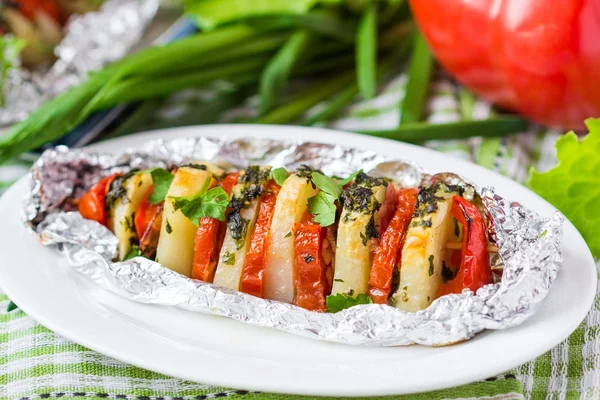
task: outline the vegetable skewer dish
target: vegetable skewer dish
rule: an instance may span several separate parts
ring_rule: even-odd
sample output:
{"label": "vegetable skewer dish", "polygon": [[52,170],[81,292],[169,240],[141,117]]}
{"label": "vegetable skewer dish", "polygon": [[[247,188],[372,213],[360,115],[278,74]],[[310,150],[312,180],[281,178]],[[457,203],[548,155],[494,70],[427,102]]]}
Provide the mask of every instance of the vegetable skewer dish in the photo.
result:
{"label": "vegetable skewer dish", "polygon": [[344,179],[327,177],[321,172],[304,165],[291,174],[282,168],[251,166],[242,171],[229,173],[214,164],[198,161],[171,170],[157,169],[112,175],[101,180],[79,200],[78,207],[82,216],[107,226],[119,239],[119,261],[139,256],[152,259],[183,275],[267,299],[291,303],[309,310],[335,312],[357,304],[376,303],[390,305],[409,312],[425,309],[438,297],[468,289],[474,292],[493,281],[488,254],[493,245],[488,243],[486,223],[477,206],[464,197],[464,188],[439,182],[421,188],[403,188],[390,179],[370,176],[360,171]]}

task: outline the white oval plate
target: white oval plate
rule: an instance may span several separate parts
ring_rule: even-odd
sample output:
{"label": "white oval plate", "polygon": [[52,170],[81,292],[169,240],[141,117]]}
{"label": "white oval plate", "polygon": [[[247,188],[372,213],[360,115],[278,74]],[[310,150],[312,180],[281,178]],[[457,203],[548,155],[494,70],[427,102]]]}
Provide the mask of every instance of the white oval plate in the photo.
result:
{"label": "white oval plate", "polygon": [[[536,315],[517,328],[485,332],[464,343],[440,348],[416,346],[389,348],[358,347],[311,340],[270,329],[251,326],[228,319],[188,312],[174,308],[141,304],[126,300],[97,287],[69,269],[58,254],[40,244],[26,230],[20,220],[20,207],[28,182],[22,178],[0,200],[0,255],[0,282],[7,295],[24,311],[45,326],[81,345],[136,366],[184,379],[241,389],[311,395],[345,396],[402,394],[433,390],[459,385],[498,374],[540,355],[559,343],[575,330],[591,306],[596,290],[596,273],[594,261],[582,237],[570,222],[565,222],[563,243],[564,264],[555,283]],[[98,150],[118,153],[153,139],[200,136],[298,138],[308,141],[342,144],[416,162],[433,172],[450,171],[458,173],[476,183],[495,186],[499,194],[515,200],[545,216],[549,216],[554,210],[552,206],[519,184],[483,168],[425,148],[387,140],[314,128],[244,125],[220,125],[163,130],[108,141],[92,147]]]}

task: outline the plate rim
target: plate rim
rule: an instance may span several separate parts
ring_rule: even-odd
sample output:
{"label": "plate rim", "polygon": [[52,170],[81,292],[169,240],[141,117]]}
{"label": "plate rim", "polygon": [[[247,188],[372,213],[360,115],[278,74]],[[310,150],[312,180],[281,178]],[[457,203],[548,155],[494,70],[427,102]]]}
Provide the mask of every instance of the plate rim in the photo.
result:
{"label": "plate rim", "polygon": [[[214,136],[215,131],[223,131],[223,135],[233,138],[246,137],[272,137],[274,131],[289,131],[281,135],[281,139],[289,139],[295,130],[299,135],[303,132],[323,133],[321,140],[311,137],[306,140],[324,143],[333,143],[335,138],[348,138],[347,146],[357,148],[361,142],[368,146],[369,142],[394,145],[440,156],[461,164],[465,164],[513,184],[520,185],[519,183],[476,164],[462,160],[454,159],[449,155],[419,146],[390,140],[342,132],[329,129],[279,125],[259,125],[228,124],[224,125],[206,125],[171,128],[139,133],[134,135],[111,139],[85,148],[96,150],[113,147],[117,144],[129,142],[143,143],[157,139],[165,140],[186,137]],[[173,375],[170,368],[158,368],[150,362],[144,362],[137,357],[120,354],[102,345],[98,345],[94,340],[73,335],[45,316],[30,308],[28,303],[17,293],[16,297],[11,285],[6,286],[3,279],[2,287],[6,294],[17,303],[22,310],[37,321],[55,332],[81,345],[132,365],[188,380],[197,381],[198,377],[179,374]],[[528,352],[516,357],[509,362],[491,367],[485,373],[473,378],[473,374],[460,380],[456,378],[450,386],[447,381],[441,380],[426,387],[415,387],[408,390],[404,389],[400,392],[406,394],[440,389],[463,384],[488,377],[505,371],[532,358]],[[307,395],[342,395],[346,396],[377,395],[390,395],[400,393],[394,390],[375,391],[363,391],[348,393],[339,388],[331,390],[321,390],[317,393],[307,388],[282,389],[281,386],[262,383],[244,384],[243,389]],[[542,351],[536,351],[534,357],[552,348],[571,334],[586,316],[594,301],[596,290],[590,290],[585,312],[581,311],[576,318],[579,322],[569,327],[566,335],[557,336],[548,348]],[[241,388],[228,379],[201,378],[203,383],[220,386],[231,386]],[[0,201],[7,198],[9,193],[16,192],[26,184],[27,177],[23,177],[8,190]],[[257,135],[249,132],[261,130],[271,133]],[[596,268],[590,270],[590,275],[596,281]],[[527,190],[540,201],[547,202],[532,191]],[[0,277],[4,276],[5,268],[0,267]],[[593,266],[593,259],[586,245]],[[567,224],[572,224],[566,219]]]}

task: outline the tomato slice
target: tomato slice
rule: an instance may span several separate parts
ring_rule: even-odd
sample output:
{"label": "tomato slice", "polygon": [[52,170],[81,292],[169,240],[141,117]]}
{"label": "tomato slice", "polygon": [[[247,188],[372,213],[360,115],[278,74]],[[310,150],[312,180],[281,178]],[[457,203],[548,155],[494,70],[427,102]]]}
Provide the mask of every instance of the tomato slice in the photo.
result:
{"label": "tomato slice", "polygon": [[263,276],[265,265],[266,248],[268,241],[268,235],[270,230],[277,197],[281,187],[275,181],[269,181],[261,198],[257,219],[246,258],[245,264],[243,270],[240,291],[262,298],[264,285]]}
{"label": "tomato slice", "polygon": [[146,231],[150,223],[154,217],[156,212],[155,212],[159,205],[154,205],[149,202],[149,195],[153,192],[154,185],[151,185],[148,190],[145,194],[136,211],[134,222],[135,227],[138,238],[142,237]]}
{"label": "tomato slice", "polygon": [[143,256],[149,258],[154,258],[158,244],[158,242],[162,220],[162,211],[164,206],[164,202],[157,204],[150,204],[149,197],[153,190],[153,185],[150,186],[143,199],[137,208],[134,220],[137,235],[140,240],[139,246]]}
{"label": "tomato slice", "polygon": [[408,226],[414,212],[417,198],[418,190],[413,188],[399,190],[396,210],[375,251],[374,257],[369,279],[369,295],[372,299],[374,303],[382,304],[386,304],[391,288],[394,268],[397,264],[400,269],[400,254]]}
{"label": "tomato slice", "polygon": [[322,246],[326,236],[327,229],[314,222],[312,216],[307,220],[295,224],[294,231],[295,261],[296,273],[295,284],[296,294],[294,300],[294,304],[308,310],[323,312],[325,309],[325,297],[327,288],[329,285],[327,278],[327,267],[322,255]]}
{"label": "tomato slice", "polygon": [[438,292],[439,296],[451,293],[461,293],[463,289],[467,288],[475,293],[479,288],[492,282],[492,274],[489,262],[489,254],[487,248],[487,237],[485,223],[481,214],[477,208],[471,203],[465,199],[459,196],[454,196],[451,210],[452,214],[463,227],[463,238],[460,267],[455,278],[441,285]]}
{"label": "tomato slice", "polygon": [[80,199],[78,203],[78,209],[80,213],[84,218],[96,221],[106,226],[107,218],[107,214],[105,204],[105,196],[110,185],[119,174],[113,174],[101,180],[84,194]]}
{"label": "tomato slice", "polygon": [[[226,230],[226,224],[216,219],[208,217],[204,217],[199,219],[199,226],[196,232],[194,248],[194,256],[192,270],[192,278],[208,282],[213,281],[220,250]],[[219,186],[223,188],[226,193],[230,194],[233,187],[237,182],[239,176],[238,172],[229,174],[219,182]]]}

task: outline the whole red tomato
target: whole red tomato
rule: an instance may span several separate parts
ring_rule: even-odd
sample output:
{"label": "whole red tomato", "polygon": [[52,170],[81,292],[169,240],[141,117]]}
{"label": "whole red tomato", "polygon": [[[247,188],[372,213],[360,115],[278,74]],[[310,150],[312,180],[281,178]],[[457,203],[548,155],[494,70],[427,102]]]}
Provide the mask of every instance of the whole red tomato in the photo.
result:
{"label": "whole red tomato", "polygon": [[462,83],[487,100],[500,106],[517,111],[535,121],[548,126],[563,129],[583,129],[586,117],[600,117],[600,0],[410,0],[413,14],[431,49],[442,65]]}

